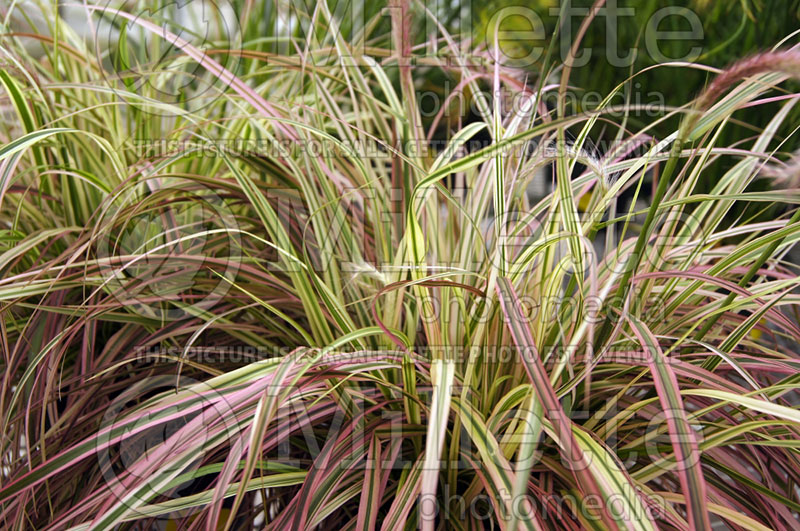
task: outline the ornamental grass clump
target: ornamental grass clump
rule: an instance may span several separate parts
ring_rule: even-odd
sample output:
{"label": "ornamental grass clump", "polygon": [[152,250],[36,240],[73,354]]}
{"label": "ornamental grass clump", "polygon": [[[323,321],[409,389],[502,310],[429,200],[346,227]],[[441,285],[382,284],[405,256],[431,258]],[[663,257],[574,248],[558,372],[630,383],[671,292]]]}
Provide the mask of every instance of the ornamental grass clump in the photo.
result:
{"label": "ornamental grass clump", "polygon": [[[800,307],[798,266],[791,253],[800,235],[796,162],[797,128],[788,118],[800,99],[793,80],[800,72],[800,55],[792,40],[719,70],[696,63],[659,67],[708,70],[710,82],[683,106],[643,120],[637,105],[609,106],[637,76],[635,72],[593,109],[575,109],[565,103],[580,31],[565,62],[546,54],[540,70],[523,73],[493,60],[492,50],[460,41],[425,6],[396,1],[389,14],[367,11],[367,24],[345,31],[324,1],[299,18],[305,36],[282,49],[243,22],[240,50],[213,42],[201,50],[189,34],[166,31],[157,20],[107,7],[87,7],[87,16],[116,22],[113,46],[101,51],[65,28],[38,37],[45,54],[36,60],[16,36],[0,41],[3,124],[0,130],[0,304],[2,335],[0,522],[7,529],[638,529],[795,529],[800,508]],[[422,108],[418,87],[433,70],[454,77],[473,115],[445,102],[433,115]],[[738,127],[737,111],[757,107],[772,118],[731,146],[717,142]],[[414,16],[436,28],[437,53],[427,55],[414,39]],[[243,1],[242,21],[269,16]],[[127,32],[137,36],[144,58],[130,56]],[[528,193],[538,179],[551,183],[543,196]],[[672,124],[675,130],[663,139],[654,132]]]}

